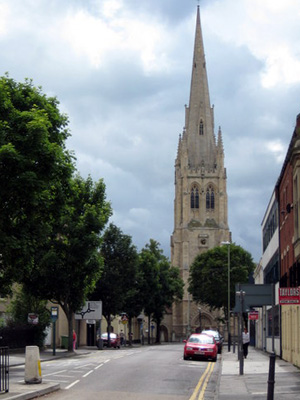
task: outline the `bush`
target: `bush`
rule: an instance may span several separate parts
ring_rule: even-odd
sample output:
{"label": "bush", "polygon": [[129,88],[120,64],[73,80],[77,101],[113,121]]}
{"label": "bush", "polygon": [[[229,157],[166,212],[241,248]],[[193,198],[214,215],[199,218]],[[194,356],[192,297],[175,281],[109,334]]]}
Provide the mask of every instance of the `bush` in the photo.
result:
{"label": "bush", "polygon": [[43,347],[44,339],[45,339],[45,335],[44,331],[42,331],[40,326],[36,325],[29,325],[25,326],[9,326],[0,328],[0,346],[7,346],[12,349],[23,348],[30,346],[35,345],[39,347]]}

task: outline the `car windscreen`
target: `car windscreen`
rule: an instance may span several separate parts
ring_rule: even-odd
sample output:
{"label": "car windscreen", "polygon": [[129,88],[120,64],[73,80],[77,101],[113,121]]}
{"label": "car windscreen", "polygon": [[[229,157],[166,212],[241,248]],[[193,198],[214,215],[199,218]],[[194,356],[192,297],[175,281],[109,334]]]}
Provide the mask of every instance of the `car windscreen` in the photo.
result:
{"label": "car windscreen", "polygon": [[213,344],[214,342],[213,338],[209,336],[204,335],[202,336],[191,336],[188,341],[190,343],[208,344]]}
{"label": "car windscreen", "polygon": [[[103,333],[101,336],[102,339],[107,339],[108,338],[108,334],[107,333]],[[110,339],[115,339],[116,338],[116,334],[112,333],[110,333]]]}
{"label": "car windscreen", "polygon": [[220,341],[220,336],[218,332],[212,331],[204,331],[206,332],[202,332],[208,335],[210,335],[214,337],[216,341]]}

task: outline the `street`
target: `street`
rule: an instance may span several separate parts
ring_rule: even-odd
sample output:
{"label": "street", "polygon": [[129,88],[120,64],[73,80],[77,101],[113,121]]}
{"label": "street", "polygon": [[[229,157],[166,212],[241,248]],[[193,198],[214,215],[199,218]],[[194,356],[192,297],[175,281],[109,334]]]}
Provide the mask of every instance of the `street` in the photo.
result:
{"label": "street", "polygon": [[[205,399],[212,398],[216,385],[219,366],[219,361],[215,363],[207,361],[184,361],[182,356],[183,352],[183,344],[164,344],[157,346],[149,346],[134,348],[123,348],[119,350],[114,349],[101,351],[93,350],[88,354],[76,357],[59,359],[42,363],[43,382],[53,382],[60,383],[61,390],[45,396],[48,400],[61,399],[82,399],[87,398],[91,400],[100,398],[104,400],[125,399],[134,400],[138,399],[145,400],[151,399],[170,400],[170,399],[187,400],[194,398],[204,399],[204,392],[206,392]],[[11,379],[17,379],[22,380],[22,367],[11,369]]]}

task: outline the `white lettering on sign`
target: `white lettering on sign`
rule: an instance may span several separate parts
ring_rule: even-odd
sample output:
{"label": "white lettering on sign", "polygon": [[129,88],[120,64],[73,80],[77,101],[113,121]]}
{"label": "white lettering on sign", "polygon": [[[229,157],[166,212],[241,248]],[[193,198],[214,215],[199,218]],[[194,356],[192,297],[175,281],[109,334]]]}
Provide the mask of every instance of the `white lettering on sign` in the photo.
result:
{"label": "white lettering on sign", "polygon": [[299,288],[279,288],[280,294],[280,296],[299,296]]}

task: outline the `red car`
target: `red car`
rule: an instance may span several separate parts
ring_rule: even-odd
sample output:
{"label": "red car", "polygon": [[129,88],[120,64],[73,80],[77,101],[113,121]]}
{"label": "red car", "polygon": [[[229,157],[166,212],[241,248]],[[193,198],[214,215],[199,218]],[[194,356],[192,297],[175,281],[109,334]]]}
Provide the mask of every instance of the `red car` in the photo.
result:
{"label": "red car", "polygon": [[[119,335],[118,335],[114,333],[110,333],[110,346],[116,348],[120,348],[120,339]],[[108,347],[108,336],[107,332],[101,335],[101,339],[103,340],[103,347]]]}
{"label": "red car", "polygon": [[198,334],[196,333],[191,335],[188,339],[183,342],[185,342],[183,358],[186,360],[190,358],[200,358],[211,359],[215,362],[217,360],[218,348],[215,340],[213,336],[208,335],[204,334]]}

